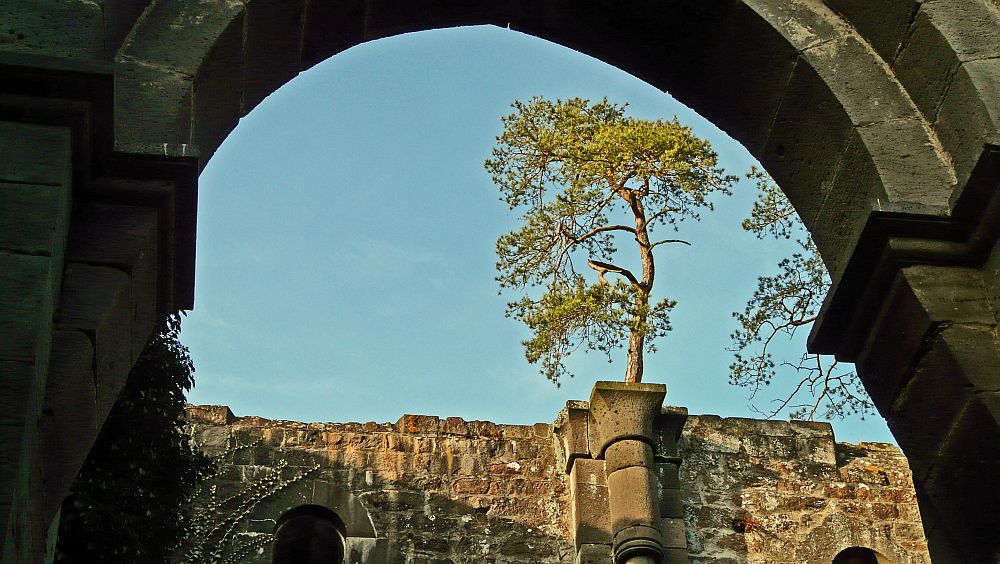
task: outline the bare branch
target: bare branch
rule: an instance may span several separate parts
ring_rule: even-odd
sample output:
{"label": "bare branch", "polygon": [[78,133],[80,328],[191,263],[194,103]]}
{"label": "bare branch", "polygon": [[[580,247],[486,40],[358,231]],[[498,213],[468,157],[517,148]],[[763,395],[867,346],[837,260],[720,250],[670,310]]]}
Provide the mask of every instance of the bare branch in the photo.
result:
{"label": "bare branch", "polygon": [[600,233],[612,231],[626,231],[635,234],[636,232],[635,228],[623,225],[609,225],[592,229],[588,232],[578,237],[573,238],[570,242],[570,244],[578,244]]}
{"label": "bare branch", "polygon": [[607,280],[604,278],[604,274],[609,272],[619,274],[629,280],[633,285],[638,286],[640,285],[637,279],[629,270],[612,264],[588,259],[588,266],[598,272],[598,276],[602,284],[608,284]]}
{"label": "bare branch", "polygon": [[691,247],[691,243],[685,240],[675,239],[666,239],[664,240],[657,241],[651,244],[649,248],[652,249],[662,244],[673,243],[677,243],[686,245]]}

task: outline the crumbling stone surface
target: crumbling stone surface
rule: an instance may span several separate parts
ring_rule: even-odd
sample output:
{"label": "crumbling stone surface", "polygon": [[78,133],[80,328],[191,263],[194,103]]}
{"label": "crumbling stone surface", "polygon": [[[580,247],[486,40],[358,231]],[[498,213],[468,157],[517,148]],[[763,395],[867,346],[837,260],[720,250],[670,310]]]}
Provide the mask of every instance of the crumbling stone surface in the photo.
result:
{"label": "crumbling stone surface", "polygon": [[[281,513],[299,504],[318,503],[335,509],[347,523],[355,562],[416,563],[574,563],[575,552],[571,531],[574,512],[560,439],[547,424],[524,426],[406,414],[395,423],[303,423],[234,416],[226,406],[189,406],[188,416],[194,441],[207,453],[220,457],[220,473],[215,482],[219,497],[229,496],[278,467],[284,476],[303,476],[281,492],[265,499],[238,525],[238,535],[268,533]],[[658,472],[662,492],[679,488],[691,564],[788,562],[829,563],[839,551],[852,546],[869,547],[897,563],[930,563],[907,461],[895,446],[880,443],[838,444],[828,424],[689,416],[677,448],[683,461],[678,472]],[[596,523],[586,562],[611,562],[604,524]],[[270,562],[267,546],[252,562]]]}
{"label": "crumbling stone surface", "polygon": [[[362,549],[354,552],[359,562],[404,562],[528,564],[572,562],[574,550],[563,516],[568,514],[565,482],[555,461],[550,425],[499,425],[489,422],[406,414],[396,423],[300,423],[249,417],[235,418],[225,406],[190,406],[188,412],[194,441],[208,454],[222,457],[219,476],[214,483],[222,499],[284,463],[284,476],[305,476],[274,496],[267,497],[237,528],[242,535],[271,532],[275,519],[293,506],[314,502],[334,509],[347,522],[349,545],[386,544],[380,559],[364,559]],[[270,551],[264,550],[253,562],[270,562]]]}
{"label": "crumbling stone surface", "polygon": [[691,563],[742,562],[830,562],[839,551],[852,546],[868,547],[897,563],[930,563],[907,461],[896,447],[883,443],[835,444],[831,427],[824,423],[766,421],[712,416],[689,416],[679,445],[683,458],[680,476]]}

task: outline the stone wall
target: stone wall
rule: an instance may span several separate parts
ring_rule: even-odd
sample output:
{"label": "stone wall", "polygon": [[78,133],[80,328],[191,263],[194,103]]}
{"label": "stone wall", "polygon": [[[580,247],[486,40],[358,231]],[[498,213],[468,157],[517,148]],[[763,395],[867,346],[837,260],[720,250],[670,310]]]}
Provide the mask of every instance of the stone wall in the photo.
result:
{"label": "stone wall", "polygon": [[[286,480],[305,474],[241,519],[238,531],[251,534],[272,531],[275,519],[292,506],[308,503],[329,506],[345,519],[355,562],[402,562],[551,563],[572,561],[573,544],[563,519],[566,501],[565,485],[554,461],[551,425],[523,426],[405,414],[396,424],[363,423],[302,423],[268,420],[256,417],[233,418],[227,407],[198,406],[189,408],[195,440],[209,454],[223,457],[217,485],[219,499],[236,494],[246,483],[263,478],[282,461],[288,462],[282,471]],[[250,561],[271,562],[267,550]]]}
{"label": "stone wall", "polygon": [[[310,502],[337,510],[347,524],[352,563],[572,563],[575,557],[570,493],[563,460],[551,424],[524,426],[406,414],[396,423],[302,423],[235,416],[224,406],[189,407],[190,431],[204,451],[222,458],[214,499],[235,499],[227,510],[236,523],[232,540],[249,545],[247,561],[270,562],[268,540],[276,519],[289,508]],[[721,564],[777,562],[829,563],[837,552],[853,545],[872,548],[895,563],[929,563],[907,461],[894,446],[876,443],[836,444],[829,424],[689,416],[678,447],[683,458],[680,475],[683,509],[690,562],[697,564]],[[240,509],[240,497],[263,499]],[[204,507],[212,497],[208,491],[197,502]]]}
{"label": "stone wall", "polygon": [[689,552],[694,563],[729,564],[740,562],[778,562],[829,563],[838,552],[851,546],[869,547],[895,563],[930,563],[907,461],[896,447],[885,443],[836,444],[829,424],[728,418],[710,416],[689,416],[680,441],[683,458],[680,475]]}

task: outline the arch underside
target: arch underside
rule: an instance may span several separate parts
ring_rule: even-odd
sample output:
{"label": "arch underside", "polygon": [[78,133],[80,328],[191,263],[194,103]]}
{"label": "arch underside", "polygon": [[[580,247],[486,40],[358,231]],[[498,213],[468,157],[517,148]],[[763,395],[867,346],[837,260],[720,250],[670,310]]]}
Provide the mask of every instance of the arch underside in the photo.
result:
{"label": "arch underside", "polygon": [[[52,391],[65,381],[89,388],[98,429],[111,399],[159,313],[192,306],[196,174],[238,122],[266,96],[309,67],[356,44],[402,33],[453,26],[492,24],[524,32],[602,59],[675,96],[742,143],[776,179],[809,228],[836,280],[811,346],[858,363],[859,374],[911,461],[934,559],[986,561],[1000,551],[994,532],[976,519],[977,507],[1000,506],[991,478],[1000,475],[1000,348],[998,334],[1000,191],[1000,7],[990,0],[679,0],[664,2],[457,1],[165,0],[134,2],[48,0],[22,4],[8,13],[11,33],[0,44],[0,139],[30,139],[64,149],[42,153],[0,151],[0,181],[65,188],[60,199],[46,201],[56,219],[42,251],[24,241],[26,230],[0,242],[0,273],[17,272],[16,284],[39,290],[45,312],[33,329],[14,328],[36,352],[0,346],[0,361],[27,367],[37,381],[4,394],[40,412],[43,399],[64,401],[79,413],[76,387]],[[35,279],[9,266],[10,261],[39,262],[48,261]],[[34,444],[39,418],[28,414],[23,425],[24,445]],[[26,477],[37,454],[10,455]],[[961,476],[961,492],[953,496],[948,476]],[[34,158],[53,178],[34,175]],[[30,224],[19,215],[9,225]]]}
{"label": "arch underside", "polygon": [[203,164],[239,120],[271,92],[305,68],[362,42],[407,32],[463,25],[496,24],[537,36],[602,59],[668,92],[718,125],[747,148],[777,180],[803,218],[833,273],[846,261],[871,211],[947,217],[957,173],[932,123],[935,116],[920,108],[891,66],[914,14],[906,2],[897,2],[895,36],[881,29],[874,43],[861,34],[844,15],[817,1],[793,3],[773,0],[722,1],[684,0],[659,9],[643,2],[619,6],[599,4],[570,8],[554,3],[520,2],[349,2],[267,2],[192,4],[183,0],[156,2],[141,20],[116,54],[116,149],[126,151],[187,154],[199,150]]}

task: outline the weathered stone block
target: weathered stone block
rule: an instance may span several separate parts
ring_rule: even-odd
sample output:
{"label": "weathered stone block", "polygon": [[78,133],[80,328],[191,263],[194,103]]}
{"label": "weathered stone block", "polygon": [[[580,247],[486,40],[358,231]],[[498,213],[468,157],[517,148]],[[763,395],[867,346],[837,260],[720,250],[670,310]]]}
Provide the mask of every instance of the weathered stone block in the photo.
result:
{"label": "weathered stone block", "polygon": [[102,9],[98,3],[81,0],[60,1],[54,0],[38,0],[33,2],[17,3],[17,9],[4,9],[3,38],[3,50],[23,52],[52,56],[85,59],[99,59],[103,54],[104,30]]}
{"label": "weathered stone block", "polygon": [[665,406],[654,420],[653,427],[653,442],[655,446],[655,456],[662,458],[670,458],[675,459],[679,457],[677,445],[688,417],[688,408],[669,406]]}
{"label": "weathered stone block", "polygon": [[397,428],[400,433],[419,434],[428,434],[432,435],[438,433],[440,419],[435,416],[413,415],[408,414],[401,417],[397,422]]}
{"label": "weathered stone block", "polygon": [[1000,12],[989,7],[987,2],[976,1],[964,2],[945,2],[934,1],[922,3],[918,19],[924,17],[947,40],[950,48],[961,61],[1000,57],[1000,45],[995,40],[1000,29]]}
{"label": "weathered stone block", "polygon": [[902,87],[887,70],[882,59],[872,55],[869,47],[858,37],[851,33],[818,44],[803,51],[803,59],[824,79],[824,83],[830,88],[855,126],[861,126],[904,118],[918,118],[917,114],[903,91]]}
{"label": "weathered stone block", "polygon": [[128,272],[131,286],[129,307],[132,312],[131,357],[136,360],[143,350],[159,320],[158,311],[157,289],[159,270],[157,250],[159,223],[157,209],[139,206],[90,204],[79,206],[75,212],[69,245],[66,251],[66,261],[93,265],[103,265]]}
{"label": "weathered stone block", "polygon": [[80,331],[58,331],[54,334],[50,367],[40,427],[45,485],[45,508],[47,521],[54,517],[84,462],[97,436],[99,429],[96,392],[93,368],[94,349],[90,339]]}
{"label": "weathered stone block", "polygon": [[67,127],[28,124],[0,121],[0,162],[0,178],[5,182],[69,187],[71,179],[71,130]]}
{"label": "weathered stone block", "polygon": [[612,560],[611,548],[610,544],[585,544],[579,546],[577,552],[575,560],[575,564],[611,564]]}
{"label": "weathered stone block", "polygon": [[590,543],[598,544],[611,542],[611,525],[608,504],[608,491],[603,461],[590,459],[578,458],[574,463],[570,473],[570,493],[572,497],[573,519],[573,536],[578,547]]}
{"label": "weathered stone block", "polygon": [[[830,91],[819,74],[809,65],[797,64],[787,83],[780,107],[776,111],[767,141],[757,156],[768,165],[768,171],[783,189],[807,227],[811,228],[823,204],[836,167],[841,164],[841,158],[854,127],[839,101]],[[825,238],[835,234],[827,231],[817,232],[813,234],[828,265],[842,261],[849,255],[850,248],[824,248]],[[803,121],[802,115],[809,115],[811,120]]]}
{"label": "weathered stone block", "polygon": [[41,256],[13,255],[0,255],[0,288],[4,289],[0,294],[0,359],[34,363],[38,353],[42,351],[40,339],[48,340],[48,333],[51,329],[52,300],[50,291],[53,284],[53,259]]}
{"label": "weathered stone block", "polygon": [[607,475],[611,528],[613,535],[628,527],[640,525],[650,527],[658,530],[660,526],[659,509],[655,476],[650,468],[636,467],[629,467]]}
{"label": "weathered stone block", "polygon": [[653,468],[653,448],[647,443],[636,440],[622,440],[611,444],[605,451],[605,471],[609,475],[618,470],[629,467],[638,466],[649,468]]}
{"label": "weathered stone block", "polygon": [[588,432],[589,406],[584,402],[569,401],[557,417],[553,425],[554,431],[561,447],[561,456],[565,463],[565,471],[569,473],[576,458],[582,457],[587,458],[591,457],[588,440]]}
{"label": "weathered stone block", "polygon": [[69,263],[65,270],[63,291],[56,323],[60,329],[74,329],[89,334],[94,341],[97,388],[98,418],[102,422],[116,400],[135,360],[132,348],[132,300],[130,278],[126,273],[113,268],[76,263]]}
{"label": "weathered stone block", "polygon": [[246,7],[245,66],[241,114],[246,115],[267,96],[298,73],[300,69],[300,51],[304,10],[304,0],[257,0]]}
{"label": "weathered stone block", "polygon": [[441,423],[440,432],[447,435],[467,436],[469,432],[468,427],[465,422],[461,417],[448,417]]}
{"label": "weathered stone block", "polygon": [[870,2],[866,0],[824,0],[825,3],[850,22],[871,45],[884,61],[891,64],[921,3],[919,0],[884,0],[880,2]]}
{"label": "weathered stone block", "polygon": [[663,488],[658,490],[659,498],[659,513],[662,518],[681,518],[684,516],[683,505],[683,491],[679,488]]}
{"label": "weathered stone block", "polygon": [[188,407],[187,412],[189,418],[196,422],[213,425],[228,425],[232,423],[237,419],[229,407],[224,405],[198,405]]}
{"label": "weathered stone block", "polygon": [[69,185],[56,186],[33,184],[18,184],[0,183],[0,210],[4,210],[0,217],[0,248],[26,254],[59,257],[65,244],[66,226],[69,210]]}
{"label": "weathered stone block", "polygon": [[660,412],[662,402],[666,394],[666,387],[661,384],[627,383],[618,382],[596,382],[591,395],[588,425],[588,437],[589,449],[594,457],[602,457],[606,448],[615,441],[630,438],[644,438],[649,441],[653,436],[653,421]]}
{"label": "weathered stone block", "polygon": [[[947,530],[950,538],[963,540],[967,543],[963,550],[977,561],[989,561],[1000,555],[1000,542],[990,521],[993,509],[1000,504],[1000,492],[994,485],[996,476],[1000,474],[1000,428],[996,419],[975,397],[958,417],[941,447],[937,457],[939,464],[934,467],[922,484],[921,506],[928,500],[933,509],[931,515],[937,518],[936,525]],[[945,460],[954,462],[954,466],[945,466],[939,462]],[[956,488],[954,484],[962,484],[963,488]]]}
{"label": "weathered stone block", "polygon": [[964,185],[983,153],[984,145],[1000,146],[1000,57],[966,62],[958,68],[940,104],[934,125],[944,149],[950,153],[960,185]]}
{"label": "weathered stone block", "polygon": [[135,32],[131,34],[121,48],[120,59],[137,61],[145,66],[156,67],[191,77],[195,75],[213,45],[225,29],[236,19],[242,15],[245,7],[240,2],[213,1],[194,3],[157,3],[151,4]]}
{"label": "weathered stone block", "polygon": [[664,548],[670,548],[686,550],[687,546],[685,527],[685,523],[682,517],[666,517],[661,519],[661,524],[660,529]]}
{"label": "weathered stone block", "polygon": [[245,12],[237,14],[214,41],[214,45],[196,72],[193,88],[193,97],[191,142],[198,147],[203,168],[220,144],[236,126],[242,114],[245,54]]}
{"label": "weathered stone block", "polygon": [[136,62],[123,61],[115,64],[115,106],[116,110],[115,137],[116,148],[133,152],[168,155],[172,146],[182,147],[181,152],[193,155],[197,154],[193,147],[187,152],[186,145],[191,143],[192,76]]}
{"label": "weathered stone block", "polygon": [[[944,215],[956,184],[949,165],[935,149],[922,121],[913,116],[864,125],[856,129],[857,140],[867,153],[873,156],[872,165],[878,177],[871,195],[878,199],[872,207],[880,211],[923,213],[935,212]],[[841,178],[847,180],[866,181],[851,171],[841,168],[833,189],[842,190]]]}

